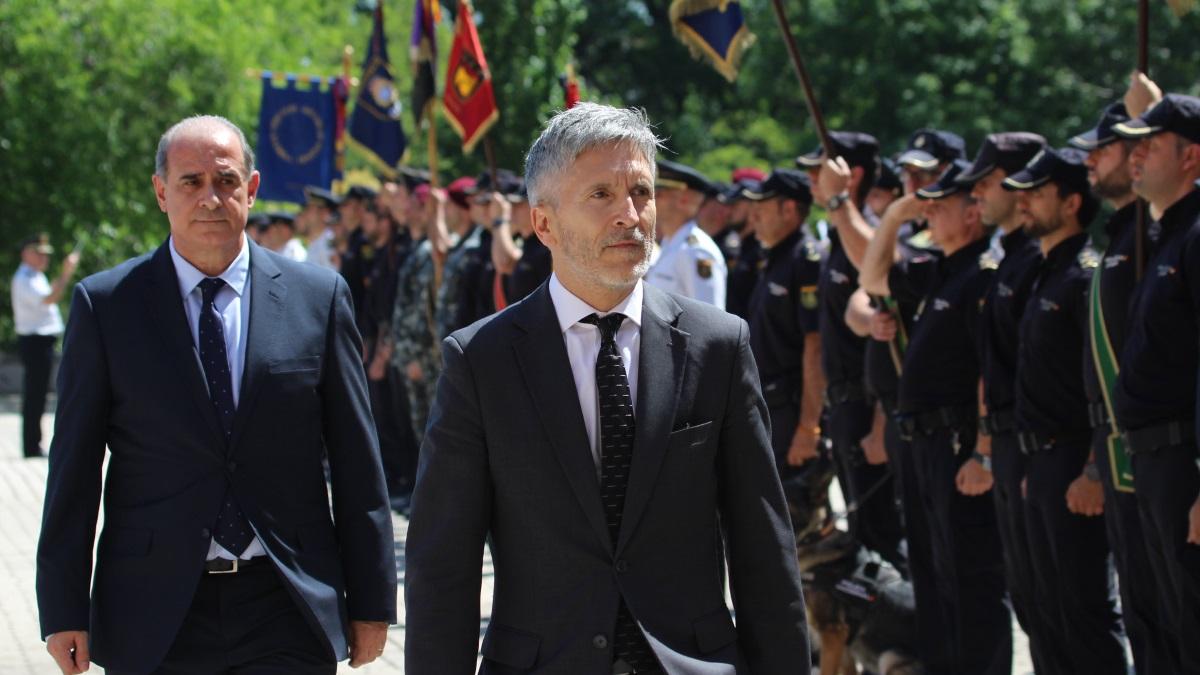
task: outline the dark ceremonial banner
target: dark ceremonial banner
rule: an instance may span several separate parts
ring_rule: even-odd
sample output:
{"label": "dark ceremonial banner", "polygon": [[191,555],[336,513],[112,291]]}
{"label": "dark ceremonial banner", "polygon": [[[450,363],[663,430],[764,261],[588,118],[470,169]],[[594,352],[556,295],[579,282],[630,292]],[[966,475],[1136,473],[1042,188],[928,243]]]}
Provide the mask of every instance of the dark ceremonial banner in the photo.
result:
{"label": "dark ceremonial banner", "polygon": [[407,139],[402,129],[400,120],[402,107],[389,64],[384,27],[382,1],[375,8],[373,30],[365,59],[358,92],[348,128],[348,140],[351,146],[362,152],[380,170],[389,176],[394,176],[396,167],[403,157],[407,146]]}
{"label": "dark ceremonial banner", "polygon": [[335,144],[337,133],[336,109],[332,78],[323,92],[320,79],[311,81],[306,89],[297,89],[296,75],[288,75],[285,86],[275,87],[270,72],[264,72],[262,78],[262,96],[258,129],[257,162],[261,175],[258,199],[304,204],[304,186],[311,185],[328,189],[335,176]]}
{"label": "dark ceremonial banner", "polygon": [[755,40],[755,36],[745,26],[741,3],[733,0],[673,0],[669,12],[672,27],[676,35],[689,49],[694,57],[705,59],[730,82],[735,82],[743,53]]}
{"label": "dark ceremonial banner", "polygon": [[440,20],[441,9],[437,0],[417,0],[414,5],[414,15],[409,50],[414,79],[410,105],[415,123],[418,128],[428,115],[430,105],[436,98],[435,68],[437,49],[435,26]]}

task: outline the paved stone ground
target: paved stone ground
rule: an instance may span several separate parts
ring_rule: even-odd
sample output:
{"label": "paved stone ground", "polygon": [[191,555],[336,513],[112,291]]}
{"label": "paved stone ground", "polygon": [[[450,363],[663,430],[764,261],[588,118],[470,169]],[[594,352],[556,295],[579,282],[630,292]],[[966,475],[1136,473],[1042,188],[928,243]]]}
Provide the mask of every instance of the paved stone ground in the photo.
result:
{"label": "paved stone ground", "polygon": [[[57,675],[57,671],[40,640],[34,591],[35,553],[43,499],[46,468],[45,460],[22,460],[19,443],[20,425],[15,397],[0,397],[0,675]],[[404,625],[392,626],[384,655],[376,662],[362,669],[353,670],[342,663],[338,673],[361,673],[365,675],[394,675],[403,673]],[[1025,636],[1014,624],[1015,674],[1032,673]],[[492,573],[491,560],[485,558],[481,603],[484,618],[481,622],[481,636],[491,609]],[[407,530],[407,519],[394,517],[399,579],[402,585],[404,577],[404,543]],[[401,593],[399,616],[404,619],[403,598]],[[48,415],[45,424],[48,436],[52,418]],[[92,672],[102,672],[101,668],[93,666]]]}

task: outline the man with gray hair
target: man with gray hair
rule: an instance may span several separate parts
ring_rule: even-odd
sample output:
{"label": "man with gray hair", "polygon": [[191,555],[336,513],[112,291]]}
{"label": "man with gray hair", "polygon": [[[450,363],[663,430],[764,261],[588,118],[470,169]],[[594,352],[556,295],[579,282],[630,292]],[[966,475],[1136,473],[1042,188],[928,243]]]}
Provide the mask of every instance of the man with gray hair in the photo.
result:
{"label": "man with gray hair", "polygon": [[[243,133],[227,119],[205,116],[185,119],[162,135],[152,180],[159,206],[169,221],[169,236],[158,250],[82,280],[75,289],[65,339],[37,565],[37,591],[42,631],[51,655],[65,675],[86,671],[93,659],[111,673],[276,673],[330,675],[347,655],[356,667],[379,656],[396,609],[394,544],[387,496],[347,284],[336,273],[279,256],[247,240],[244,228],[260,182]],[[104,529],[94,545],[106,448],[108,459],[104,497]],[[322,461],[327,457],[331,478],[328,486]]]}
{"label": "man with gray hair", "polygon": [[[525,158],[534,233],[553,253],[553,276],[523,301],[450,335],[442,345],[444,366],[423,444],[406,547],[406,672],[412,675],[466,675],[476,670],[482,549],[489,542],[495,564],[494,610],[481,649],[480,673],[725,675],[805,672],[810,666],[803,600],[791,527],[770,444],[769,424],[744,321],[717,308],[644,285],[655,229],[655,157],[659,142],[641,112],[583,103],[552,118]],[[736,625],[724,600],[723,566],[727,557]]]}

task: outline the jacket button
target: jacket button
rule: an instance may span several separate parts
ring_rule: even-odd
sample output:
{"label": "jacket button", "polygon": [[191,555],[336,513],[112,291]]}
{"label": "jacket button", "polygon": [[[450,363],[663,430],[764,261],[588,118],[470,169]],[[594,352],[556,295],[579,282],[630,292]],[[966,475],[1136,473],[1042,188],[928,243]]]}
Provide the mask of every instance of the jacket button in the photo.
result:
{"label": "jacket button", "polygon": [[607,637],[603,634],[597,634],[592,638],[592,643],[595,648],[600,650],[607,649],[609,642]]}
{"label": "jacket button", "polygon": [[622,574],[628,572],[629,566],[626,560],[622,559],[617,561],[615,567],[616,571]]}

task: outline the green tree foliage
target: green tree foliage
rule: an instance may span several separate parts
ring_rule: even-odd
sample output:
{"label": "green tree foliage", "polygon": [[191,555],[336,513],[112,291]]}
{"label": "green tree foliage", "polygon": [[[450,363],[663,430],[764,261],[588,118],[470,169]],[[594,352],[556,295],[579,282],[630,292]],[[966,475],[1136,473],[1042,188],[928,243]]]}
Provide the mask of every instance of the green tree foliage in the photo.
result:
{"label": "green tree foliage", "polygon": [[[85,274],[150,249],[165,238],[166,224],[150,188],[155,143],[164,129],[179,118],[200,112],[223,114],[242,126],[255,144],[260,84],[246,69],[327,75],[340,73],[343,44],[356,48],[352,72],[358,74],[375,0],[276,0],[254,3],[212,0],[8,0],[0,3],[0,223],[0,270],[16,267],[15,243],[29,232],[48,231],[61,250],[83,237]],[[1134,61],[1136,2],[1126,0],[786,0],[785,5],[831,128],[858,128],[878,135],[887,151],[900,150],[911,130],[931,124],[963,133],[972,149],[992,129],[1030,129],[1058,143],[1092,123],[1102,105],[1120,96]],[[750,27],[758,36],[734,85],[691,57],[673,35],[667,19],[668,0],[475,0],[475,17],[492,72],[502,117],[492,133],[498,165],[520,170],[523,153],[549,115],[563,104],[557,78],[570,60],[578,64],[584,99],[644,107],[668,141],[669,153],[721,179],[735,166],[779,167],[815,145],[815,136],[768,0],[742,0]],[[1200,43],[1195,38],[1199,12],[1178,20],[1153,0],[1151,72],[1165,89],[1196,93]],[[412,84],[407,49],[414,0],[385,0],[386,25],[394,73],[403,93]],[[483,145],[464,157],[457,136],[444,121],[436,125],[442,180],[485,170]],[[426,164],[427,131],[414,129],[406,113],[410,164]],[[450,10],[438,30],[440,87],[454,29]],[[11,315],[0,311],[0,335],[11,335]],[[0,293],[7,294],[7,273],[0,275]],[[348,168],[366,165],[351,153]]]}

